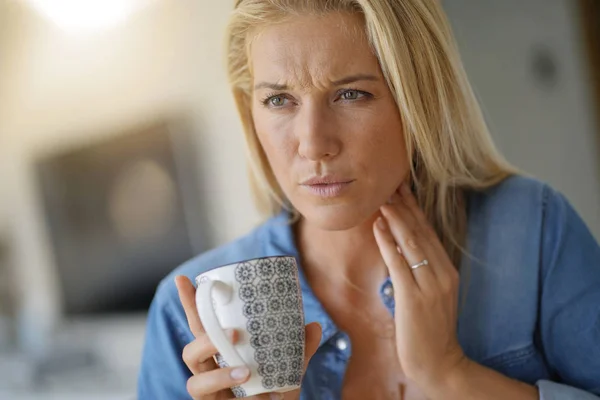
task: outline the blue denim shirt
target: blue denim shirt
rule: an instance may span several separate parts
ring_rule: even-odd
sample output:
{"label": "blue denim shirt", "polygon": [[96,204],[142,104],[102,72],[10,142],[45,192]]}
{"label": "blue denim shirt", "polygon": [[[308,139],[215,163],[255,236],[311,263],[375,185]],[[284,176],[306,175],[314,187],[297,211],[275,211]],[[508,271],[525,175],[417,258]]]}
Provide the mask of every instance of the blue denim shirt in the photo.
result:
{"label": "blue denim shirt", "polygon": [[[468,250],[471,257],[463,257],[461,268],[461,297],[466,296],[460,311],[457,334],[466,355],[475,361],[512,378],[538,386],[541,400],[598,399],[600,392],[600,248],[582,221],[563,196],[542,183],[524,177],[513,177],[486,191],[470,193],[468,197]],[[192,278],[214,267],[252,258],[284,254],[298,256],[292,229],[287,223],[287,216],[283,214],[270,220],[239,240],[203,254],[179,267],[160,283],[150,309],[137,394],[141,400],[166,400],[187,399],[186,382],[191,375],[181,357],[183,347],[193,339],[174,284],[175,275],[182,274]],[[318,321],[323,329],[322,341],[307,370],[302,387],[302,399],[332,400],[340,398],[346,367],[353,351],[348,335],[338,329],[311,290],[300,268],[300,275],[306,322]],[[381,284],[380,297],[390,312],[394,314],[393,292],[389,278]]]}

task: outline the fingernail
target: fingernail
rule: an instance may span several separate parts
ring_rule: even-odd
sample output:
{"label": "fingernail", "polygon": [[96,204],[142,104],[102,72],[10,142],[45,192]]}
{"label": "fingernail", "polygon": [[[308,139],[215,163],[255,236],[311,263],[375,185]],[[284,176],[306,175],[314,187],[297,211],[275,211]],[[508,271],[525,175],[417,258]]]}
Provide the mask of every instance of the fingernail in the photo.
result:
{"label": "fingernail", "polygon": [[401,186],[400,190],[403,196],[407,196],[411,194],[409,187],[407,183],[403,183]]}
{"label": "fingernail", "polygon": [[376,222],[377,226],[380,230],[385,231],[386,229],[386,224],[382,217],[378,217],[378,218]]}
{"label": "fingernail", "polygon": [[225,333],[230,342],[232,342],[234,337],[235,331],[234,329],[229,329],[225,330]]}
{"label": "fingernail", "polygon": [[396,248],[399,254],[402,254],[402,251],[400,247],[398,246],[396,246]]}
{"label": "fingernail", "polygon": [[279,393],[271,393],[270,395],[270,399],[273,400],[279,400],[283,399],[283,395]]}
{"label": "fingernail", "polygon": [[246,367],[238,367],[234,369],[233,369],[230,374],[231,378],[237,381],[239,381],[243,380],[248,377],[248,376],[250,372],[248,368]]}

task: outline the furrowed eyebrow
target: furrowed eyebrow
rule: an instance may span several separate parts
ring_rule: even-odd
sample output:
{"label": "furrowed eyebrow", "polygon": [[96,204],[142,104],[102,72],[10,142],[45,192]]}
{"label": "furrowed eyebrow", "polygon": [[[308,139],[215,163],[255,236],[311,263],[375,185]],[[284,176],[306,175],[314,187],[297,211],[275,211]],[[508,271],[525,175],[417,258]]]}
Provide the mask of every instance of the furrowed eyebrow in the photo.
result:
{"label": "furrowed eyebrow", "polygon": [[255,90],[264,89],[271,89],[277,91],[284,91],[289,89],[288,85],[282,84],[278,84],[266,82],[261,82],[257,84],[256,84],[254,88]]}
{"label": "furrowed eyebrow", "polygon": [[374,75],[364,74],[356,74],[358,75],[349,76],[333,82],[334,86],[341,86],[346,84],[353,83],[359,81],[378,81],[379,79],[378,77]]}
{"label": "furrowed eyebrow", "polygon": [[[332,82],[334,86],[339,86],[360,81],[379,81],[378,77],[374,75],[364,74],[357,74],[340,79]],[[264,89],[269,89],[277,91],[285,91],[289,89],[289,86],[285,84],[280,84],[265,82],[261,82],[256,84],[254,88],[255,90]]]}

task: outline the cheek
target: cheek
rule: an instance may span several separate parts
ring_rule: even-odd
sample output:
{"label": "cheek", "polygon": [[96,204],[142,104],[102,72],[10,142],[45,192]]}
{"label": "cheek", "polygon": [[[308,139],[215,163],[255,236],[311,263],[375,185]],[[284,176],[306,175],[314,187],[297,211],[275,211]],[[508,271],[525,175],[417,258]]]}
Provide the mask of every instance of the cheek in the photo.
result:
{"label": "cheek", "polygon": [[[357,146],[357,156],[363,158],[369,158],[370,164],[380,165],[382,167],[398,169],[400,163],[403,167],[407,162],[407,158],[406,147],[401,122],[399,117],[385,117],[385,113],[379,113],[377,118],[371,118],[362,124],[364,130],[362,134],[366,135],[366,140],[361,141],[360,146]],[[390,110],[390,114],[394,114],[394,110]]]}
{"label": "cheek", "polygon": [[272,167],[273,171],[277,176],[280,171],[282,166],[291,164],[295,150],[295,142],[293,134],[288,123],[281,118],[276,118],[269,116],[262,115],[258,112],[253,114],[256,133],[259,141]]}
{"label": "cheek", "polygon": [[371,189],[372,200],[376,203],[380,203],[386,197],[395,190],[402,181],[405,180],[409,171],[409,165],[404,137],[402,129],[402,125],[398,118],[380,118],[375,126],[374,123],[369,130],[369,140],[365,143],[363,149],[358,149],[357,157],[361,158],[366,166],[367,170],[367,184]]}
{"label": "cheek", "polygon": [[407,156],[405,138],[401,119],[395,106],[392,111],[390,109],[389,118],[383,121],[383,131],[385,132],[383,140],[389,145],[389,149],[391,156],[395,158],[396,162],[407,163]]}
{"label": "cheek", "polygon": [[378,148],[376,152],[383,162],[398,166],[400,164],[402,165],[407,164],[407,155],[405,142],[401,127],[395,126],[387,126],[382,128],[382,134],[378,144]]}

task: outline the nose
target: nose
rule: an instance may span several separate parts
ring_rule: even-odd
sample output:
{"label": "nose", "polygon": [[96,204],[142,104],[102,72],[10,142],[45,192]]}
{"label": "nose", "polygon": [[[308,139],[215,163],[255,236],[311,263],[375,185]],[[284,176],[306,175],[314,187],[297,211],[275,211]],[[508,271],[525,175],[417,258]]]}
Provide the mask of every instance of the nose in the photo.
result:
{"label": "nose", "polygon": [[328,107],[317,104],[305,104],[297,115],[296,128],[298,143],[298,154],[304,158],[313,161],[321,161],[325,159],[333,158],[341,152],[342,144],[339,136],[339,128],[334,114]]}

